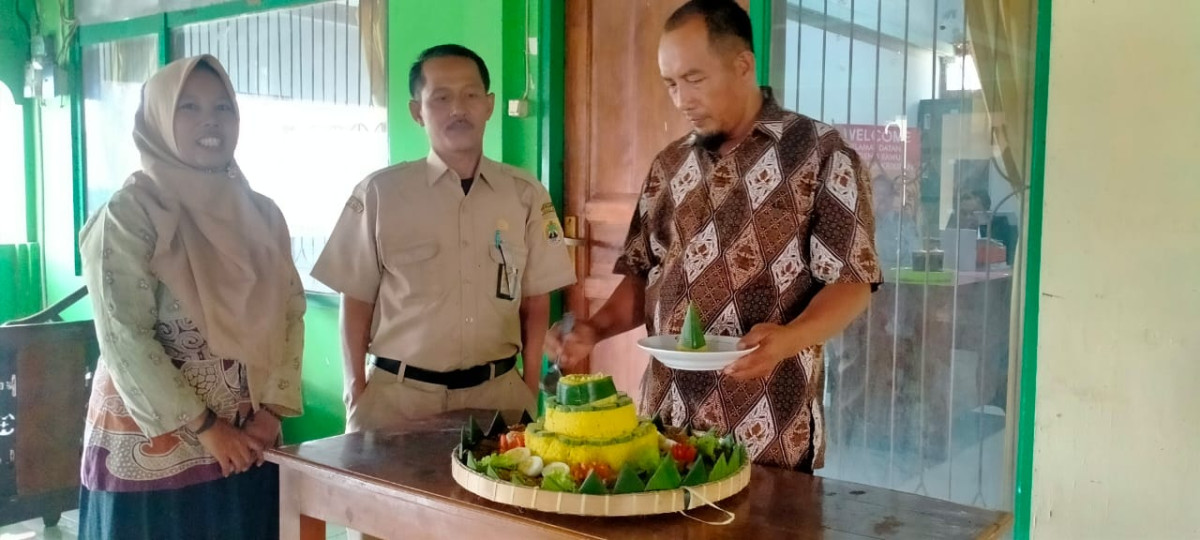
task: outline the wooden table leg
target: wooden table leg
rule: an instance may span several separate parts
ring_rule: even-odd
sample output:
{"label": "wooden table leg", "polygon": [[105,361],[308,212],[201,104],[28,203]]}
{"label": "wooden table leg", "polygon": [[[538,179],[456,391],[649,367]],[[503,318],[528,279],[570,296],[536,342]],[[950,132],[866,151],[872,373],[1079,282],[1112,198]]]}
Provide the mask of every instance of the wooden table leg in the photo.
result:
{"label": "wooden table leg", "polygon": [[302,473],[281,467],[280,472],[280,540],[326,540],[326,525],[325,521],[302,514],[300,505],[296,497],[300,496],[296,490],[289,488],[296,482],[294,476]]}

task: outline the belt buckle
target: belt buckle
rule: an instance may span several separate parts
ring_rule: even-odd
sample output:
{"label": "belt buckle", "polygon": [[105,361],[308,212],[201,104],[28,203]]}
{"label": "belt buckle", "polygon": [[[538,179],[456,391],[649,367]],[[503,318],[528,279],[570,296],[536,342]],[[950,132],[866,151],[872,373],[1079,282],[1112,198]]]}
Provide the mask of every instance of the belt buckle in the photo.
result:
{"label": "belt buckle", "polygon": [[458,370],[454,371],[455,375],[449,377],[446,385],[448,389],[456,389],[473,388],[489,381],[494,380],[497,376],[497,363],[500,361],[494,361],[486,364]]}
{"label": "belt buckle", "polygon": [[448,390],[453,390],[469,388],[473,386],[471,379],[472,377],[472,368],[449,371],[444,380],[444,384]]}

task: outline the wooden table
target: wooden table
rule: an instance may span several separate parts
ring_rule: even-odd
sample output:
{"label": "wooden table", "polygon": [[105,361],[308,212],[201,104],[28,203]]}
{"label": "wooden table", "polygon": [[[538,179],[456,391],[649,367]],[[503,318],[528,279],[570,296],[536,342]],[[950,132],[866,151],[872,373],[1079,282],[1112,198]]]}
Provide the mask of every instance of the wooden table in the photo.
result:
{"label": "wooden table", "polygon": [[[930,498],[817,477],[791,471],[756,466],[748,489],[718,504],[736,515],[734,523],[725,526],[707,525],[678,514],[630,518],[597,518],[540,513],[493,503],[465,491],[450,476],[450,454],[469,413],[486,425],[491,415],[484,411],[458,411],[417,423],[402,432],[368,432],[342,435],[269,451],[267,459],[280,467],[281,539],[325,539],[325,520],[380,537],[428,538],[564,538],[729,538],[761,540],[780,538],[860,539],[867,538],[995,538],[1009,526],[1009,514],[972,508]],[[693,509],[693,516],[712,521],[722,517],[715,509]]]}

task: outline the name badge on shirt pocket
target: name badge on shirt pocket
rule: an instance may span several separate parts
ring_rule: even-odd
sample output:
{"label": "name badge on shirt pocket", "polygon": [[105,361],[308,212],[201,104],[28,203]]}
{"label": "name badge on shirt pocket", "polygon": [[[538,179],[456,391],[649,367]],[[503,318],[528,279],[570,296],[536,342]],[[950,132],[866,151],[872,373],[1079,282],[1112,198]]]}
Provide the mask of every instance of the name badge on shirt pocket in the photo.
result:
{"label": "name badge on shirt pocket", "polygon": [[495,297],[502,300],[514,301],[521,298],[521,280],[523,276],[528,251],[523,247],[519,247],[507,242],[502,242],[498,245],[492,245],[489,249],[490,255],[497,269]]}
{"label": "name badge on shirt pocket", "polygon": [[430,242],[388,250],[384,258],[386,267],[403,283],[407,285],[407,290],[395,291],[405,296],[435,296],[440,295],[441,289],[436,263],[439,251],[437,243]]}

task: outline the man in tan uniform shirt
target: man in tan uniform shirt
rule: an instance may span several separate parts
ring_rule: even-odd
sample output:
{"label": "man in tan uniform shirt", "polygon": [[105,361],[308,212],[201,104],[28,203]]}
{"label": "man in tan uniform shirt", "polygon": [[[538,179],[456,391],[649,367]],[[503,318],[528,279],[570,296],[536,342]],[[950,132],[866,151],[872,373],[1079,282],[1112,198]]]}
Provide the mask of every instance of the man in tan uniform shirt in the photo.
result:
{"label": "man in tan uniform shirt", "polygon": [[[466,408],[533,409],[541,366],[540,354],[549,316],[549,293],[576,281],[562,237],[562,230],[546,189],[526,172],[482,157],[484,126],[495,107],[486,66],[474,52],[456,45],[441,45],[424,51],[410,71],[411,113],[429,134],[432,149],[426,158],[378,170],[356,186],[311,275],[342,294],[342,329],[348,431],[385,428],[448,410]],[[513,365],[519,351],[539,351],[528,363],[523,381]]]}

